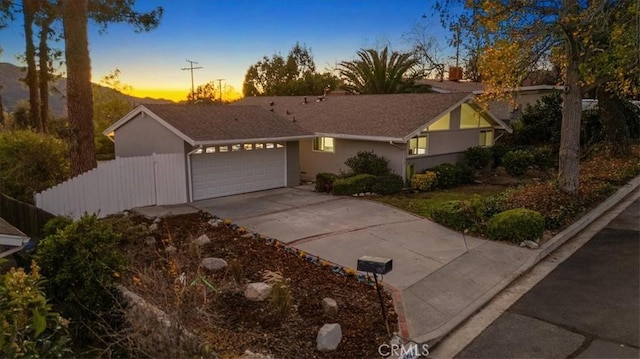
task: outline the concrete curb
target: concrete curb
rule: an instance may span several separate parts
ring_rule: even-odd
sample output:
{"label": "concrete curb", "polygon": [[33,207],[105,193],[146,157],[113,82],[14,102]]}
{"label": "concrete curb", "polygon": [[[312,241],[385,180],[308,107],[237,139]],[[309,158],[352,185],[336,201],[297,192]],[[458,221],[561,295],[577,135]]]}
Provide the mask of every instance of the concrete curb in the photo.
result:
{"label": "concrete curb", "polygon": [[420,336],[416,338],[411,338],[410,341],[420,344],[427,343],[432,346],[484,306],[515,280],[538,263],[549,254],[566,242],[618,203],[629,194],[640,187],[640,175],[623,186],[615,193],[586,214],[574,223],[542,245],[539,249],[536,249],[525,263],[507,277],[502,280],[492,288],[474,301],[461,312],[439,328],[429,333]]}

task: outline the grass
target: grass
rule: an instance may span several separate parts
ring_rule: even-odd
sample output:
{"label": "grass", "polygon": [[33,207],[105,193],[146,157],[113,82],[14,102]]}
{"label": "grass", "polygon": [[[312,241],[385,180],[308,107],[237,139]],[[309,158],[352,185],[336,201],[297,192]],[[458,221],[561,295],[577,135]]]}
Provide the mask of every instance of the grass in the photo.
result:
{"label": "grass", "polygon": [[505,190],[507,186],[485,185],[476,184],[463,186],[447,190],[441,190],[434,192],[422,192],[400,195],[373,197],[371,199],[375,200],[424,217],[431,218],[432,211],[443,203],[448,201],[457,200],[467,200],[477,196],[489,196],[497,194]]}

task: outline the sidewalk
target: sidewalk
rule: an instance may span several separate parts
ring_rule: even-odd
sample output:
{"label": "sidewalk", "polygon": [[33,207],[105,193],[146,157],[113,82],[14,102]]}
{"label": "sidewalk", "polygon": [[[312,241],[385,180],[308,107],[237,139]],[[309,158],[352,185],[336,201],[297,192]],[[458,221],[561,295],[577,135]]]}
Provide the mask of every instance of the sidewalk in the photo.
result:
{"label": "sidewalk", "polygon": [[631,193],[637,190],[640,184],[640,177],[637,177],[579,220],[535,250],[517,247],[489,241],[469,251],[426,277],[412,286],[401,291],[394,291],[394,299],[400,319],[401,330],[404,320],[407,332],[401,331],[405,339],[418,344],[426,343],[432,346],[483,306],[518,277],[529,270],[550,253],[569,240]]}

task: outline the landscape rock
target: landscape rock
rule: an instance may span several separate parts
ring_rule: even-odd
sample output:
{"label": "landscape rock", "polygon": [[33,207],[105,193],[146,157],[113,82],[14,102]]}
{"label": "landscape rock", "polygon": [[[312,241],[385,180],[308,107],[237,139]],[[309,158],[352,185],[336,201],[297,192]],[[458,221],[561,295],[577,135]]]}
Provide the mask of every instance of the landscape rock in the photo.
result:
{"label": "landscape rock", "polygon": [[215,228],[216,227],[220,226],[223,222],[222,220],[218,219],[210,219],[208,222],[209,225]]}
{"label": "landscape rock", "polygon": [[156,217],[153,221],[153,223],[158,224],[162,221],[161,217]]}
{"label": "landscape rock", "polygon": [[338,307],[337,303],[334,299],[330,298],[324,298],[322,301],[323,314],[326,316],[331,317],[336,316],[338,311]]}
{"label": "landscape rock", "polygon": [[151,246],[155,245],[156,241],[155,237],[151,236],[149,236],[145,238],[145,243],[150,246]]}
{"label": "landscape rock", "polygon": [[203,234],[195,240],[195,243],[200,246],[206,245],[207,244],[211,242],[210,238],[205,234]]}
{"label": "landscape rock", "polygon": [[317,350],[323,352],[327,352],[336,350],[341,341],[342,337],[342,333],[340,325],[336,323],[331,324],[325,324],[319,331],[317,335]]}
{"label": "landscape rock", "polygon": [[245,238],[247,239],[252,238],[255,236],[251,233],[246,233],[242,235],[241,238]]}
{"label": "landscape rock", "polygon": [[527,247],[531,249],[537,249],[539,248],[539,244],[537,242],[529,240],[526,240],[520,243],[521,248],[522,247]]}
{"label": "landscape rock", "polygon": [[153,232],[158,230],[158,224],[156,223],[152,223],[149,227],[149,231]]}
{"label": "landscape rock", "polygon": [[272,359],[272,357],[268,355],[266,355],[259,353],[253,353],[252,351],[248,350],[246,350],[240,358],[243,359]]}
{"label": "landscape rock", "polygon": [[217,271],[225,268],[229,265],[228,264],[224,259],[212,257],[207,257],[209,258],[204,258],[202,261],[202,266],[208,270],[213,271]]}
{"label": "landscape rock", "polygon": [[177,248],[171,245],[165,248],[166,253],[171,254],[173,254],[177,252]]}
{"label": "landscape rock", "polygon": [[271,293],[273,287],[263,282],[257,282],[253,283],[249,283],[245,291],[245,296],[248,300],[253,301],[263,301],[267,299]]}

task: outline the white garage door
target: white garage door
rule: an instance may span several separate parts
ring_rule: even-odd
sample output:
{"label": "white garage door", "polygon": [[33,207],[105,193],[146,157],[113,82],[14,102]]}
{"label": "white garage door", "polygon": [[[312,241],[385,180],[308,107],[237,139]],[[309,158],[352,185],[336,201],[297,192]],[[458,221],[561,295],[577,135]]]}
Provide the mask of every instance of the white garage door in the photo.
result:
{"label": "white garage door", "polygon": [[282,187],[286,186],[286,159],[284,145],[271,143],[265,144],[246,144],[227,146],[206,147],[201,153],[194,153],[191,157],[193,200],[198,200]]}

